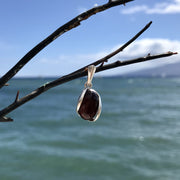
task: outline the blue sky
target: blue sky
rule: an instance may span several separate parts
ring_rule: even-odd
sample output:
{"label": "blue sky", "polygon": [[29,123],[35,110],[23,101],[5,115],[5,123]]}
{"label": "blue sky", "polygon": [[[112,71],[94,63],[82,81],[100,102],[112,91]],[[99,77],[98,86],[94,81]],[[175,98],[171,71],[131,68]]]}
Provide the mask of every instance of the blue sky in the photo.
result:
{"label": "blue sky", "polygon": [[[127,6],[119,6],[108,10],[93,16],[89,19],[82,22],[80,26],[64,34],[44,49],[27,64],[16,76],[58,76],[67,74],[83,66],[104,56],[127,41],[133,36],[150,21],[154,21],[152,25],[140,38],[121,53],[112,59],[110,62],[117,60],[125,60],[140,56],[144,56],[150,53],[161,53],[169,51],[176,51],[180,52],[180,0],[136,0],[125,5]],[[55,0],[51,1],[47,0],[0,0],[0,20],[1,24],[0,33],[0,77],[7,71],[34,46],[45,38],[56,29],[82,12],[99,4],[99,5],[108,2],[104,0],[60,0]],[[109,75],[120,74],[170,63],[175,63],[180,61],[180,55],[175,56],[177,57],[167,58],[163,60],[159,60],[122,67],[101,73],[98,75]]]}

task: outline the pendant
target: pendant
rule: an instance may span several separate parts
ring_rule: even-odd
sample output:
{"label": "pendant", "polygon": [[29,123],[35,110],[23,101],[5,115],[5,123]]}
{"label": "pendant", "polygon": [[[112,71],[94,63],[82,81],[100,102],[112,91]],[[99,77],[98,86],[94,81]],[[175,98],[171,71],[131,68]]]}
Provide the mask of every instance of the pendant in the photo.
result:
{"label": "pendant", "polygon": [[101,98],[99,94],[93,89],[92,88],[92,84],[91,82],[93,78],[94,72],[95,74],[96,67],[93,65],[92,65],[88,67],[88,79],[86,83],[85,84],[85,88],[81,94],[78,100],[77,108],[77,112],[79,116],[85,120],[94,121],[96,121],[99,117],[101,113],[102,104],[101,103]]}

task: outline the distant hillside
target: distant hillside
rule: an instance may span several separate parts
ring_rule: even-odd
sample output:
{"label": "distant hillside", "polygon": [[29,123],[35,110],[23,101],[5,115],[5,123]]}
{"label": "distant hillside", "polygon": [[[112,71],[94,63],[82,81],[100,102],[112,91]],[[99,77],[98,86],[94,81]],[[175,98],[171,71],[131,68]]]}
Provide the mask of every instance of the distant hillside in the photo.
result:
{"label": "distant hillside", "polygon": [[136,72],[125,74],[125,76],[139,76],[156,77],[165,77],[180,76],[180,62],[176,63],[165,65],[158,67],[147,69],[141,70]]}

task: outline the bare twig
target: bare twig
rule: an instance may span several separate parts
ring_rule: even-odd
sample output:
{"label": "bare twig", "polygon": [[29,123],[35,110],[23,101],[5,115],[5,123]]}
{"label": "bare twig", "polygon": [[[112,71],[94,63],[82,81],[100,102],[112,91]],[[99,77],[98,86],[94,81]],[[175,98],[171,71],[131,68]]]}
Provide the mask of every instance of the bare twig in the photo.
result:
{"label": "bare twig", "polygon": [[14,120],[8,117],[0,117],[0,122],[12,122]]}
{"label": "bare twig", "polygon": [[160,58],[166,57],[178,54],[177,52],[170,52],[169,50],[169,52],[161,54],[156,55],[152,55],[148,54],[147,56],[134,59],[123,61],[117,61],[113,63],[105,65],[101,67],[98,67],[96,70],[96,72],[98,72],[114,68],[122,66],[124,66],[136,63],[147,61]]}
{"label": "bare twig", "polygon": [[[23,97],[17,101],[13,102],[12,104],[0,111],[0,117],[2,117],[9,113],[20,106],[27,102],[43,93],[49,89],[67,82],[84,76],[87,75],[87,71],[86,70],[75,73],[67,75],[60,78],[51,82],[47,83],[35,90],[29,94]],[[149,55],[149,54],[145,57],[123,61],[117,61],[113,63],[103,66],[99,66],[96,70],[96,72],[104,71],[105,70],[115,68],[120,66],[124,66],[136,63],[147,61],[159,58],[168,57],[177,54],[176,52],[169,52],[165,53],[157,55]]]}
{"label": "bare twig", "polygon": [[91,16],[95,14],[103,11],[115,6],[121,5],[129,2],[134,0],[117,0],[115,1],[110,1],[107,3],[106,4],[95,7],[79,15],[59,28],[50,35],[48,37],[38,44],[32,49],[21,59],[19,61],[15,66],[8,71],[5,75],[1,77],[0,82],[0,88],[2,88],[5,84],[7,82],[14,76],[15,76],[18,71],[22,68],[23,68],[25,64],[26,64],[37,54],[48,45],[53,41],[66,32],[80,25],[80,22],[87,19]]}
{"label": "bare twig", "polygon": [[101,67],[102,65],[103,67],[104,62],[107,62],[108,60],[109,59],[125,49],[125,48],[133,42],[143,33],[149,28],[152,23],[152,21],[151,21],[142,29],[132,38],[122,46],[106,56],[92,63],[87,65],[80,69],[72,73],[72,74],[75,73],[82,71],[86,68],[91,65],[95,65],[96,66],[102,63]]}
{"label": "bare twig", "polygon": [[18,89],[14,103],[15,101],[16,103],[19,99],[19,91]]}

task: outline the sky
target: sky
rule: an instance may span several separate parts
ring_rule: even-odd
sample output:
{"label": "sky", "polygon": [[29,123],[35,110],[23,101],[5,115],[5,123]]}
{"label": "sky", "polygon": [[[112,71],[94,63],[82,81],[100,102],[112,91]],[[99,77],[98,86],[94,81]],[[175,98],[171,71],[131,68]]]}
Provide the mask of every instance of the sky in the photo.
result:
{"label": "sky", "polygon": [[[121,53],[109,60],[109,62],[113,62],[117,60],[126,60],[138,57],[146,56],[148,53],[155,54],[163,53],[169,51],[180,52],[180,0],[135,0],[126,4],[126,6],[118,6],[92,16],[87,20],[82,22],[81,25],[65,33],[45,48],[37,55],[22,69],[18,73],[15,77],[38,76],[59,76],[68,74],[77,69],[101,58],[119,47],[131,38],[150,21],[153,21],[151,27],[140,37]],[[79,14],[95,6],[108,2],[104,0],[51,0],[0,0],[0,20],[1,24],[0,33],[0,76],[4,75],[9,69],[13,66],[30,50],[37,44],[53,32],[59,27]],[[98,73],[100,76],[107,75],[118,75],[158,66],[180,62],[180,54],[172,57],[127,66],[109,70],[104,72]]]}

